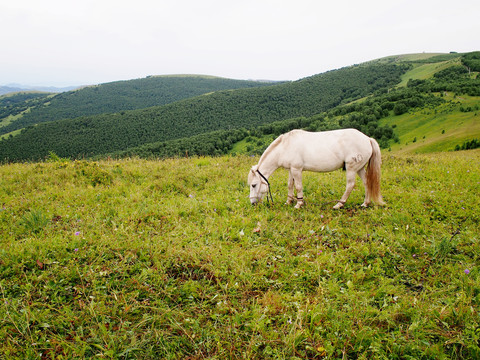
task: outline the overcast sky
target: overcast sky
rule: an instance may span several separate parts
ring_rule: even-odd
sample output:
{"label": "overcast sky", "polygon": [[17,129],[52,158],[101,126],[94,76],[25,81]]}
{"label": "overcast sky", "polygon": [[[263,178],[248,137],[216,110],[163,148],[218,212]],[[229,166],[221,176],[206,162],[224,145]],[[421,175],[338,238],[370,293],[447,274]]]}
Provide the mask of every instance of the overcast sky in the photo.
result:
{"label": "overcast sky", "polygon": [[390,55],[423,52],[463,52],[480,50],[480,0],[334,0],[330,1],[318,0],[133,0],[5,0],[0,3],[0,85],[11,83],[60,86],[94,84],[166,74],[203,74],[239,79],[293,80],[335,69]]}

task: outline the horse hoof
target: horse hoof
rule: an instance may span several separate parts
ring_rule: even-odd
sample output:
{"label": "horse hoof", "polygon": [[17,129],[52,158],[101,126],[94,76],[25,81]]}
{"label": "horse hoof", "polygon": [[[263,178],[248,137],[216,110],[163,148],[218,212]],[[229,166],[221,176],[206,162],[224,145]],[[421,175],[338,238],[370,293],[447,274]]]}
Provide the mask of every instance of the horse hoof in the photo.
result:
{"label": "horse hoof", "polygon": [[333,208],[333,209],[338,210],[336,209],[340,209],[345,205],[341,202],[338,202]]}
{"label": "horse hoof", "polygon": [[362,203],[361,207],[366,208],[370,205],[369,204],[364,202],[365,203]]}
{"label": "horse hoof", "polygon": [[295,198],[294,197],[289,195],[288,197],[287,195],[287,198],[286,205],[290,205],[294,203]]}

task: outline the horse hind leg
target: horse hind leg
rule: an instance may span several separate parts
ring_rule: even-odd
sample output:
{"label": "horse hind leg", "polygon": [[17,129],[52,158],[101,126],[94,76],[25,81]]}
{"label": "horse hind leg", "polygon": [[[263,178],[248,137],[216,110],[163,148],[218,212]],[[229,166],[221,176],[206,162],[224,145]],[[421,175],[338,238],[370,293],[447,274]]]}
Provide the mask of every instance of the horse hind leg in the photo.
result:
{"label": "horse hind leg", "polygon": [[361,168],[357,173],[361,179],[363,183],[365,190],[365,198],[363,204],[360,206],[364,207],[368,207],[368,206],[371,202],[370,195],[367,184],[367,181],[366,172],[364,168]]}
{"label": "horse hind leg", "polygon": [[342,197],[338,202],[333,208],[335,209],[339,209],[343,207],[351,193],[355,185],[355,181],[356,171],[352,170],[347,167],[346,174],[346,189]]}

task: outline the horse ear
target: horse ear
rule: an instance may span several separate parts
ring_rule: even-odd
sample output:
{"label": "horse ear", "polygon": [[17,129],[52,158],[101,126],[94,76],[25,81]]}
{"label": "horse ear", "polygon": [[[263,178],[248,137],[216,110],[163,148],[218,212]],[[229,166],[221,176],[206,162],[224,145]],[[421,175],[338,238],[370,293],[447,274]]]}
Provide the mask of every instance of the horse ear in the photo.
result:
{"label": "horse ear", "polygon": [[251,168],[249,173],[248,174],[248,181],[249,187],[254,178],[255,174],[255,173],[257,166],[255,165],[256,166],[252,166],[252,168]]}

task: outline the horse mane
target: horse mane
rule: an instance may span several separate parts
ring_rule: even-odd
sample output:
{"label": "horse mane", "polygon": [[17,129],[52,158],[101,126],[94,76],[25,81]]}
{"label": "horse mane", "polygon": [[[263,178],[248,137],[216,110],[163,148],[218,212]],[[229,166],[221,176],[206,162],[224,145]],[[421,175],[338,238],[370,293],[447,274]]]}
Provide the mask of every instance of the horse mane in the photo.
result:
{"label": "horse mane", "polygon": [[258,168],[262,162],[274,149],[278,147],[278,146],[282,141],[285,135],[287,134],[282,134],[273,141],[262,154],[257,165]]}

